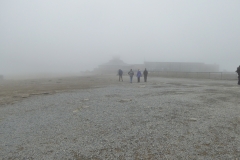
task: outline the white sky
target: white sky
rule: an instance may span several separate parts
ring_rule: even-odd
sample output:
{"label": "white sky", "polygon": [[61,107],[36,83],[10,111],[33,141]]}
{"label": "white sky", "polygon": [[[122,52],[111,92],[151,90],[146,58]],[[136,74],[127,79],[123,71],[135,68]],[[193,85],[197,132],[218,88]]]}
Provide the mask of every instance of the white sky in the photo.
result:
{"label": "white sky", "polygon": [[127,63],[143,63],[144,59],[147,61],[196,62],[202,62],[212,64],[219,64],[221,69],[225,69],[234,72],[240,64],[240,0],[153,0],[149,1],[143,0],[120,0],[116,1],[110,0],[0,0],[0,74],[51,72],[78,72],[87,70],[91,70],[99,65],[108,61],[115,55],[120,55],[121,59]]}

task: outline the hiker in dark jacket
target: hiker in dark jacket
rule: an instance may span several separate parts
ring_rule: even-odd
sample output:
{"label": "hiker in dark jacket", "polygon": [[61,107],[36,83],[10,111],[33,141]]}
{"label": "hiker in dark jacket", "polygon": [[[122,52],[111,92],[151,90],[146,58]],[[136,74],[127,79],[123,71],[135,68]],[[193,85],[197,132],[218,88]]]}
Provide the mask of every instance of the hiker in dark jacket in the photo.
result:
{"label": "hiker in dark jacket", "polygon": [[146,69],[146,67],[143,73],[144,77],[144,82],[147,82],[147,78],[148,72]]}
{"label": "hiker in dark jacket", "polygon": [[132,80],[134,73],[132,70],[132,68],[128,73],[128,74],[130,77],[130,83],[132,83]]}
{"label": "hiker in dark jacket", "polygon": [[238,85],[240,85],[240,64],[236,71],[238,74]]}
{"label": "hiker in dark jacket", "polygon": [[123,73],[123,72],[120,68],[118,71],[119,78],[119,82],[121,79],[123,81],[122,77]]}

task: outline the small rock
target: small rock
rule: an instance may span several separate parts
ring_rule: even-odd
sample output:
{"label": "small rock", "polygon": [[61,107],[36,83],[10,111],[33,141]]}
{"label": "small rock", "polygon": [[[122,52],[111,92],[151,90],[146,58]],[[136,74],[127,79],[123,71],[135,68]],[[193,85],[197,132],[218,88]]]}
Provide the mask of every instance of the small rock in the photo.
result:
{"label": "small rock", "polygon": [[238,146],[237,151],[240,152],[240,147],[239,148]]}
{"label": "small rock", "polygon": [[236,117],[236,120],[239,124],[240,122],[240,117]]}
{"label": "small rock", "polygon": [[145,88],[145,85],[141,85],[141,86],[138,87],[140,88]]}
{"label": "small rock", "polygon": [[79,111],[80,110],[74,110],[73,113],[75,113]]}
{"label": "small rock", "polygon": [[224,149],[224,147],[222,146],[218,146],[217,149]]}
{"label": "small rock", "polygon": [[197,121],[197,118],[189,118],[189,121]]}
{"label": "small rock", "polygon": [[84,106],[81,108],[88,108],[90,106]]}
{"label": "small rock", "polygon": [[133,100],[131,99],[123,99],[118,102],[128,102]]}
{"label": "small rock", "polygon": [[176,92],[176,94],[184,94],[184,92]]}
{"label": "small rock", "polygon": [[40,95],[42,93],[31,93],[31,95]]}
{"label": "small rock", "polygon": [[89,101],[89,99],[84,99],[84,101]]}
{"label": "small rock", "polygon": [[22,98],[28,98],[29,96],[29,94],[24,94],[26,95],[22,95]]}
{"label": "small rock", "polygon": [[207,141],[202,144],[206,145],[210,145],[210,141]]}

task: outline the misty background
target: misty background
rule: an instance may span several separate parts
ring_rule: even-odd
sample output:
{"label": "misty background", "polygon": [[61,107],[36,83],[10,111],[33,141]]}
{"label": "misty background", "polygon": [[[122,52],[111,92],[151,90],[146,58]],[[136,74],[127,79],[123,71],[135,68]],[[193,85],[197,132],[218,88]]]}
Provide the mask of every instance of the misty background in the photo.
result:
{"label": "misty background", "polygon": [[240,64],[240,0],[153,0],[149,1],[141,0],[121,0],[117,1],[107,0],[50,0],[33,1],[29,0],[0,0],[0,74],[6,75],[11,74],[46,73],[76,73],[87,70],[92,70],[100,65],[109,61],[112,57],[117,55],[125,62],[131,64],[138,64],[147,61],[178,62],[201,62],[220,65],[220,71],[227,71],[234,72]]}

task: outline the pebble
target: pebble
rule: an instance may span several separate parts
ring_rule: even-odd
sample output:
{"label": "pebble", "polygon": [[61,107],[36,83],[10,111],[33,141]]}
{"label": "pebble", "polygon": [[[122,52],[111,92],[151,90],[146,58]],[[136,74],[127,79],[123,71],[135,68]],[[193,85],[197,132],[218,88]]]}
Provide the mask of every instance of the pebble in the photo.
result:
{"label": "pebble", "polygon": [[25,94],[20,97],[24,98],[28,98],[29,96],[29,94]]}
{"label": "pebble", "polygon": [[119,102],[128,102],[133,100],[131,99],[123,99],[119,100]]}
{"label": "pebble", "polygon": [[197,118],[189,118],[189,121],[197,121]]}
{"label": "pebble", "polygon": [[80,110],[74,110],[73,113],[75,113],[79,111]]}

